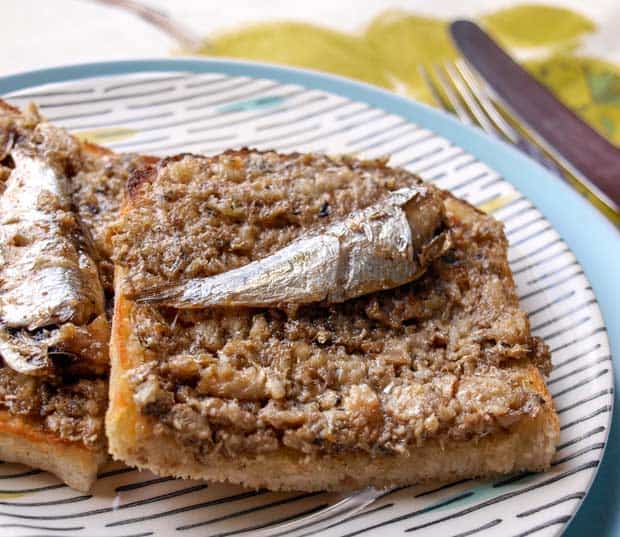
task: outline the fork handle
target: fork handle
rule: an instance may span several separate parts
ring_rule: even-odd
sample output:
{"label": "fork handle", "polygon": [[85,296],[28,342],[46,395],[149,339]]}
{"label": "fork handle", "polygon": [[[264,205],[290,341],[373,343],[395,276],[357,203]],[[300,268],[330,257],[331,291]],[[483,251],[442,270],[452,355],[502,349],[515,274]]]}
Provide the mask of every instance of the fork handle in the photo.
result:
{"label": "fork handle", "polygon": [[458,47],[469,62],[493,89],[496,94],[515,115],[540,135],[560,156],[577,170],[618,209],[620,205],[620,150],[598,133],[558,100],[555,96],[512,59],[492,38],[473,22],[464,20],[453,22],[451,28],[452,35]]}

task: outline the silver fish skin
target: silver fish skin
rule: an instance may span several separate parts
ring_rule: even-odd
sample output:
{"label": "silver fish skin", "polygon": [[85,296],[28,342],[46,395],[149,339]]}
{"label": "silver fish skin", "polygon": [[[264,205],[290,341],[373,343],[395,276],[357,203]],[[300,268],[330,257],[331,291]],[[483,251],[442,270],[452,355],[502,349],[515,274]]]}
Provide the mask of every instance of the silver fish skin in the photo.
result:
{"label": "silver fish skin", "polygon": [[[14,148],[11,153],[15,166],[6,183],[6,187],[0,198],[0,353],[7,364],[15,370],[29,374],[49,368],[47,350],[50,345],[49,338],[37,338],[26,333],[48,326],[70,322],[82,324],[104,311],[104,297],[97,267],[79,233],[79,226],[71,212],[71,197],[69,179],[42,155],[32,149]],[[15,329],[22,329],[23,333],[16,339]]]}
{"label": "silver fish skin", "polygon": [[430,261],[445,252],[450,245],[449,231],[440,231],[443,215],[443,203],[436,194],[431,195],[425,186],[416,186],[393,191],[385,201],[353,213],[343,220],[332,224],[319,234],[300,238],[268,257],[211,277],[192,279],[170,288],[160,287],[145,291],[136,299],[139,303],[160,304],[182,309],[218,306],[251,307],[273,307],[306,304],[315,302],[340,303],[363,295],[404,285],[419,277],[426,269]]}
{"label": "silver fish skin", "polygon": [[0,328],[0,355],[6,364],[14,370],[27,375],[39,375],[49,370],[50,366],[49,354],[49,348],[58,342],[58,330],[54,330],[50,333],[40,334],[36,338],[26,331],[19,330],[12,333],[4,328]]}

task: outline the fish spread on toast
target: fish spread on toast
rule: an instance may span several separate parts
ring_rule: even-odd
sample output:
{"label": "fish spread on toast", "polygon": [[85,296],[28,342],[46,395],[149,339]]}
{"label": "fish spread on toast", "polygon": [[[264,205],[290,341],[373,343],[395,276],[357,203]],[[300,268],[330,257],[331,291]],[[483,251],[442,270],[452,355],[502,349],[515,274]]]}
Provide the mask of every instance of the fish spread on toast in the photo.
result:
{"label": "fish spread on toast", "polygon": [[[232,481],[254,487],[313,490],[410,483],[422,479],[449,479],[548,467],[558,436],[557,417],[541,376],[549,370],[549,351],[542,341],[531,335],[526,314],[520,308],[507,258],[507,242],[500,223],[401,169],[389,168],[384,161],[243,149],[209,157],[181,155],[135,173],[130,180],[120,219],[112,234],[116,296],[111,345],[111,400],[106,420],[111,452],[120,459],[161,474]],[[395,191],[424,187],[440,200],[451,247],[430,261],[422,275],[406,284],[343,301],[298,303],[295,308],[211,304],[209,294],[200,292],[187,308],[185,303],[140,301],[150,290],[164,287],[185,289],[188,282],[225,278],[267,265],[298,241],[325,235],[325,231],[375,206],[384,208]],[[297,291],[277,289],[287,299]],[[319,297],[323,299],[332,289],[327,285]]]}
{"label": "fish spread on toast", "polygon": [[111,299],[111,264],[104,244],[107,225],[115,219],[126,177],[137,166],[154,161],[135,155],[116,155],[105,149],[80,141],[43,120],[34,106],[22,111],[0,102],[0,286],[0,458],[46,469],[80,490],[87,490],[95,479],[98,466],[107,456],[103,417],[107,407],[109,319],[107,312]]}

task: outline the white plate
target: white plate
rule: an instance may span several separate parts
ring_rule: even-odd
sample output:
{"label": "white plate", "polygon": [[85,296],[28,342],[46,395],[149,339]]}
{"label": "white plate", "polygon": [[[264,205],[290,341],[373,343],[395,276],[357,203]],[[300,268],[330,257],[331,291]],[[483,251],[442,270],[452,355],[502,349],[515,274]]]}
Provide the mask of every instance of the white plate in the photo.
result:
{"label": "white plate", "polygon": [[[576,511],[594,477],[607,437],[611,415],[613,379],[607,335],[595,296],[578,261],[547,219],[522,195],[490,167],[427,128],[373,106],[334,93],[247,74],[234,75],[218,68],[204,74],[147,72],[84,79],[31,87],[7,95],[9,101],[21,107],[34,99],[48,119],[77,133],[88,131],[88,136],[113,149],[165,155],[184,151],[213,153],[245,145],[266,149],[360,153],[365,156],[391,155],[390,164],[404,167],[488,211],[504,222],[510,243],[509,257],[523,307],[529,314],[534,334],[542,336],[552,349],[554,369],[548,381],[561,419],[562,437],[552,468],[547,473],[489,481],[468,481],[440,487],[413,486],[388,494],[361,512],[322,531],[321,536],[377,535],[455,536],[557,535]],[[5,463],[0,468],[0,535],[126,536],[165,536],[246,535],[245,530],[264,528],[325,507],[343,497],[331,494],[289,494],[247,491],[238,487],[163,478],[112,464],[105,468],[90,494],[79,494],[60,483],[52,475]],[[310,526],[295,535],[315,533]]]}

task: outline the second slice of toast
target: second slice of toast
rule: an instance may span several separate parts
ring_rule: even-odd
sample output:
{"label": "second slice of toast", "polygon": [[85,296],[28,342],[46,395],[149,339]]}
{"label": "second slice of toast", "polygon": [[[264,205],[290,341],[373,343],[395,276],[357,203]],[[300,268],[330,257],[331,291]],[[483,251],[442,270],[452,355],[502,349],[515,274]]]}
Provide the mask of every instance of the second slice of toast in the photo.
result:
{"label": "second slice of toast", "polygon": [[[101,147],[80,141],[45,121],[33,105],[22,111],[0,100],[0,197],[11,182],[15,169],[14,149],[40,157],[41,164],[64,174],[71,207],[62,211],[64,226],[72,230],[72,237],[85,246],[89,254],[80,258],[83,264],[91,268],[87,277],[99,296],[96,311],[80,321],[69,319],[65,322],[52,321],[48,324],[32,329],[26,326],[5,326],[13,305],[10,300],[5,303],[4,286],[11,286],[17,280],[47,263],[60,267],[70,263],[70,250],[57,257],[50,255],[50,248],[24,258],[23,270],[14,270],[15,276],[2,281],[3,293],[0,310],[0,328],[6,336],[20,334],[33,341],[50,333],[58,333],[46,350],[50,365],[43,371],[20,371],[11,366],[11,360],[0,352],[0,460],[25,464],[52,472],[73,488],[87,491],[96,478],[98,467],[108,458],[103,419],[107,408],[109,363],[108,350],[110,332],[108,316],[104,310],[104,299],[110,301],[112,291],[109,252],[103,247],[106,226],[116,218],[126,177],[136,166],[154,163],[157,159],[135,155],[117,155]],[[0,269],[5,276],[19,255],[16,248],[36,239],[35,226],[23,226],[28,232],[18,233],[8,225],[0,234]],[[42,188],[37,203],[44,210],[53,205],[54,194]],[[20,180],[34,189],[43,178],[33,173],[24,175]],[[51,301],[34,300],[34,306],[44,309]],[[15,202],[8,204],[10,210],[23,201],[23,196],[16,196]],[[32,284],[29,289],[34,295],[37,286]],[[100,278],[107,294],[104,298]]]}

